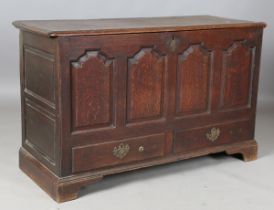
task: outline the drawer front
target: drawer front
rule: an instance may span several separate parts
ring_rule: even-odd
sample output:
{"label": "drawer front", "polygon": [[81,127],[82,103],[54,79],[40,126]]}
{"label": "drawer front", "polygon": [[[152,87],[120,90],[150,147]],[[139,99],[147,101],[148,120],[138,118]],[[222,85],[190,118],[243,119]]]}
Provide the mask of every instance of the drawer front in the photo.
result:
{"label": "drawer front", "polygon": [[220,145],[223,144],[236,142],[244,140],[248,140],[253,138],[253,134],[252,130],[248,121],[239,122],[228,124],[216,125],[208,127],[194,129],[175,132],[174,147],[174,152],[177,153],[189,152],[189,151],[207,147]]}
{"label": "drawer front", "polygon": [[113,166],[117,165],[131,162],[144,160],[152,158],[159,157],[164,155],[165,147],[165,134],[164,133],[160,134],[152,135],[140,137],[127,139],[120,141],[108,143],[79,147],[75,147],[72,151],[73,155],[72,166],[73,164],[73,173],[106,167],[107,166]]}

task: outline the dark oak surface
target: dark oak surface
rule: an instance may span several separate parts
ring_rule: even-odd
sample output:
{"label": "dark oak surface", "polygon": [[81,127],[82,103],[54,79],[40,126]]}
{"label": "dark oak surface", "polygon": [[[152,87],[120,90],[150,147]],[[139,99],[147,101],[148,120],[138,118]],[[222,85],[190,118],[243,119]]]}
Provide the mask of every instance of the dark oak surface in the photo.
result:
{"label": "dark oak surface", "polygon": [[119,173],[145,168],[147,167],[170,163],[191,158],[202,156],[215,153],[223,152],[223,151],[229,155],[241,155],[244,161],[252,161],[257,159],[257,145],[256,141],[252,140],[246,141],[219,146],[215,146],[206,148],[199,149],[194,151],[190,151],[174,156],[169,156],[165,158],[152,160],[141,163],[132,163],[128,165],[122,165],[114,168],[112,167],[107,168],[84,173],[80,174],[73,174],[73,175],[61,178],[57,176],[53,173],[39,161],[31,154],[23,148],[20,149],[19,154],[19,165],[22,171],[25,173],[56,201],[59,202],[64,202],[79,198],[78,197],[78,194],[81,188],[91,184],[102,180],[104,176]]}
{"label": "dark oak surface", "polygon": [[24,30],[52,37],[61,36],[88,35],[109,34],[134,33],[149,32],[172,31],[192,30],[222,28],[259,27],[264,27],[266,23],[240,20],[219,17],[205,15],[201,16],[194,16],[174,17],[128,18],[106,19],[77,20],[33,20],[17,21],[13,22],[14,25],[22,30]]}
{"label": "dark oak surface", "polygon": [[223,151],[229,154],[242,154],[245,160],[254,160],[257,156],[257,144],[254,137],[261,48],[264,23],[257,23],[207,16],[189,17],[149,18],[102,20],[30,21],[18,21],[13,24],[20,28],[20,66],[22,125],[22,147],[20,151],[20,167],[26,173],[57,201],[66,201],[76,198],[81,187],[100,180],[107,175]]}

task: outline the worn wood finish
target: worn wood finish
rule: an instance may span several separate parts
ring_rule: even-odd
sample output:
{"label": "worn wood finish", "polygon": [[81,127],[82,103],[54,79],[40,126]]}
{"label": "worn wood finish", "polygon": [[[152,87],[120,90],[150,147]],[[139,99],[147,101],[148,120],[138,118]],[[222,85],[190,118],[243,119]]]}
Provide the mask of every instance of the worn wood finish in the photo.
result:
{"label": "worn wood finish", "polygon": [[46,21],[18,21],[13,24],[21,29],[20,38],[20,66],[22,117],[22,147],[20,151],[20,167],[26,173],[58,202],[74,199],[82,186],[98,181],[107,175],[223,151],[229,154],[242,154],[245,160],[252,160],[257,158],[257,145],[254,139],[256,108],[260,60],[262,36],[264,24],[206,16],[191,17],[147,18],[106,20]]}
{"label": "worn wood finish", "polygon": [[127,77],[128,84],[127,109],[128,111],[127,116],[127,120],[130,121],[141,119],[160,117],[162,113],[163,95],[164,88],[165,58],[150,48],[145,48],[147,49],[142,49],[133,57],[129,59],[128,64],[128,79]]}
{"label": "worn wood finish", "polygon": [[77,198],[79,192],[82,187],[89,185],[102,180],[104,176],[135,170],[152,166],[155,166],[174,162],[186,159],[202,156],[216,153],[225,152],[230,155],[241,155],[244,161],[251,161],[257,159],[257,143],[253,139],[248,141],[243,141],[238,143],[226,144],[228,145],[210,147],[188,152],[175,155],[168,156],[164,158],[151,160],[141,163],[133,163],[129,165],[124,165],[113,168],[113,167],[93,171],[80,174],[76,174],[62,178],[59,177],[54,174],[46,167],[26,150],[22,148],[20,150],[20,162],[19,162],[21,170],[23,171],[57,202],[63,202],[72,200]]}
{"label": "worn wood finish", "polygon": [[24,30],[51,37],[62,36],[89,35],[110,34],[133,33],[159,32],[168,31],[194,30],[205,29],[224,28],[259,27],[264,27],[266,23],[256,23],[249,21],[231,19],[204,15],[205,16],[195,16],[173,17],[136,18],[106,19],[82,20],[38,20],[16,21],[13,24],[17,27]]}
{"label": "worn wood finish", "polygon": [[[242,41],[235,41],[228,49],[223,52],[223,64],[222,77],[221,96],[220,107],[224,109],[237,106],[242,107],[250,105],[251,93],[250,95],[251,88],[250,84],[251,84],[253,77],[253,73],[255,62],[254,64],[255,54],[255,46],[251,46],[251,47],[246,44],[247,40]],[[243,59],[239,60],[239,58],[240,57]]]}
{"label": "worn wood finish", "polygon": [[58,202],[63,202],[75,199],[77,198],[80,188],[89,184],[91,184],[101,180],[102,176],[95,175],[89,174],[74,176],[70,176],[65,178],[61,178],[57,176],[53,173],[39,161],[27,151],[23,148],[21,148],[19,153],[20,157],[19,165],[22,171],[23,171],[33,180],[46,192],[55,200]]}
{"label": "worn wood finish", "polygon": [[73,158],[72,162],[73,166],[72,172],[79,172],[86,171],[98,168],[101,168],[109,166],[120,165],[126,163],[139,161],[144,160],[150,160],[148,159],[164,156],[165,150],[165,134],[151,135],[147,136],[128,139],[118,142],[107,143],[103,144],[89,145],[81,147],[73,147]]}
{"label": "worn wood finish", "polygon": [[[242,139],[249,139],[253,136],[250,132],[250,122],[246,121],[235,122],[227,124],[213,125],[208,126],[210,127],[197,128],[186,130],[179,130],[175,132],[174,151],[176,153],[186,152],[200,148],[208,147],[214,145],[218,145],[227,144],[235,142],[242,141]],[[209,139],[208,135],[210,135],[212,128],[220,129],[220,133],[216,137],[216,139]]]}
{"label": "worn wood finish", "polygon": [[99,52],[95,51],[88,51],[76,61],[71,63],[72,67],[71,69],[72,73],[71,78],[72,76],[72,98],[73,102],[72,107],[73,117],[72,122],[73,130],[81,129],[90,127],[103,126],[110,126],[112,123],[112,96],[113,64],[112,60],[107,58]]}
{"label": "worn wood finish", "polygon": [[212,53],[206,49],[201,46],[200,44],[190,46],[178,57],[177,80],[177,112],[183,114],[189,114],[207,112],[209,108],[208,106],[209,104],[211,87],[212,69]]}

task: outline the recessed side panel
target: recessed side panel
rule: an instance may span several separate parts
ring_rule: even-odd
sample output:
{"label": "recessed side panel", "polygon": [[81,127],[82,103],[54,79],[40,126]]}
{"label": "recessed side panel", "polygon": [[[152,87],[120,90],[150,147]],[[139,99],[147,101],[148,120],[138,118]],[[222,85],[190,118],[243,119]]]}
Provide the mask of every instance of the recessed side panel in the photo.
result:
{"label": "recessed side panel", "polygon": [[252,91],[251,89],[252,85],[255,57],[255,47],[249,47],[247,41],[234,41],[232,45],[228,49],[223,52],[223,65],[222,74],[221,89],[220,110],[232,109],[245,108],[249,108],[251,101],[251,95]]}
{"label": "recessed side panel", "polygon": [[178,56],[177,75],[176,105],[176,112],[178,116],[204,113],[209,110],[210,102],[211,81],[212,71],[212,59],[213,57],[211,51],[207,50],[200,44],[196,44],[190,46],[182,53]]}
{"label": "recessed side panel", "polygon": [[165,63],[165,56],[160,55],[160,54],[151,48],[143,48],[141,50],[128,60],[127,100],[127,120],[128,122],[153,119],[161,117],[163,111],[164,93],[163,95],[164,89]]}
{"label": "recessed side panel", "polygon": [[73,130],[103,127],[110,126],[112,123],[113,100],[112,96],[113,72],[113,60],[108,58],[107,56],[102,53],[98,51],[88,51],[76,61],[71,63],[71,73],[72,103],[72,118]]}
{"label": "recessed side panel", "polygon": [[24,46],[24,52],[25,86],[25,92],[29,95],[53,108],[55,107],[55,80],[54,63],[54,59],[53,55],[35,48],[28,46]]}
{"label": "recessed side panel", "polygon": [[55,125],[56,123],[54,117],[44,109],[34,104],[27,100],[25,108],[25,137],[24,144],[35,153],[38,154],[38,157],[42,157],[44,163],[46,160],[46,163],[50,168],[55,166],[55,162],[56,156],[55,152],[56,136]]}

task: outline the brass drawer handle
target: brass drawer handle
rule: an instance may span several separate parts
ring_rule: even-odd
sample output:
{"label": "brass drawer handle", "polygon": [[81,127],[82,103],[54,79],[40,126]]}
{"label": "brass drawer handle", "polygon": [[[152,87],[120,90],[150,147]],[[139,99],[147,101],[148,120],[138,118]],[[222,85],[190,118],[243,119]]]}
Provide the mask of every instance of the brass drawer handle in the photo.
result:
{"label": "brass drawer handle", "polygon": [[210,141],[215,142],[213,141],[217,140],[220,135],[221,132],[219,128],[214,127],[207,133],[206,134],[206,138]]}
{"label": "brass drawer handle", "polygon": [[122,143],[120,144],[119,145],[114,147],[113,151],[113,155],[118,158],[121,159],[123,159],[128,153],[130,149],[130,146],[127,144]]}
{"label": "brass drawer handle", "polygon": [[139,152],[143,152],[144,150],[144,146],[140,146],[138,150]]}

